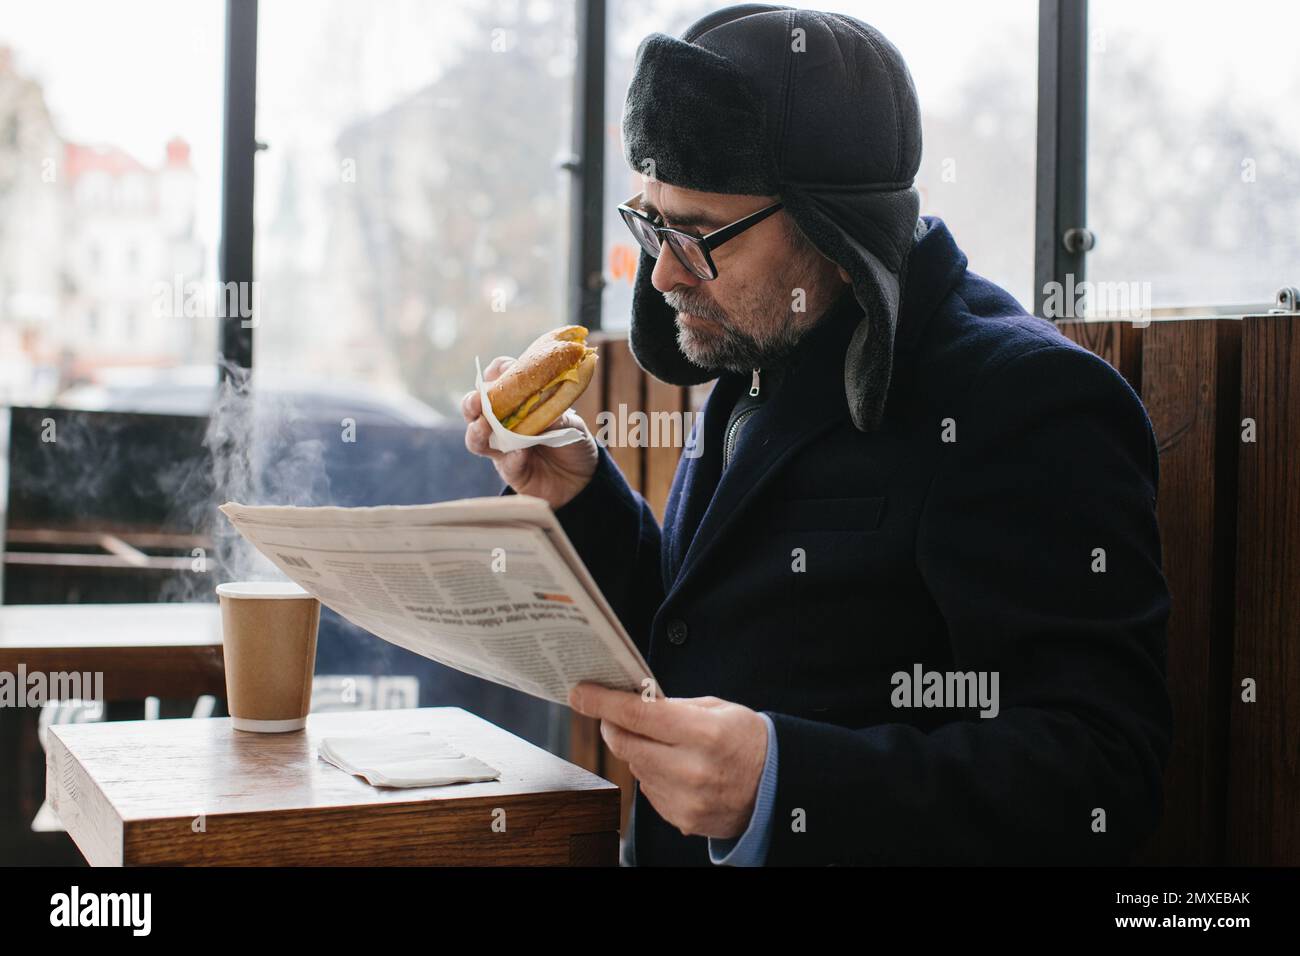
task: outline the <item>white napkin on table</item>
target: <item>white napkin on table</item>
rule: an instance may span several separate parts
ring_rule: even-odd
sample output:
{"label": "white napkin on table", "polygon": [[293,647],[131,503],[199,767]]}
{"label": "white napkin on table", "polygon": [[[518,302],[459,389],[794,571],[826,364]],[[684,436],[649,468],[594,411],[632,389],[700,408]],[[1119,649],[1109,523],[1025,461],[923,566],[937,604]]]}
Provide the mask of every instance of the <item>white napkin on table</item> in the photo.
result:
{"label": "white napkin on table", "polygon": [[473,757],[467,756],[445,742],[425,732],[359,737],[331,737],[322,739],[319,746],[319,757],[348,773],[361,776],[374,786],[401,788],[438,786],[456,783],[499,779],[500,771]]}

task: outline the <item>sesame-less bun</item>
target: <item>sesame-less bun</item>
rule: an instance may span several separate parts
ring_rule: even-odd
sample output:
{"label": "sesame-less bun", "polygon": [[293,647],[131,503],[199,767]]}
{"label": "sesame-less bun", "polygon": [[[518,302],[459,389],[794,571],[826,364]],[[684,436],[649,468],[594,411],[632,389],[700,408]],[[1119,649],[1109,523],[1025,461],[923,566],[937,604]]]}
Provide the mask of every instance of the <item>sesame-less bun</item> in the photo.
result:
{"label": "sesame-less bun", "polygon": [[547,332],[534,341],[498,379],[489,384],[488,396],[497,419],[510,430],[521,435],[536,435],[545,430],[569,408],[590,384],[598,353],[584,343],[589,332],[585,327],[572,325]]}

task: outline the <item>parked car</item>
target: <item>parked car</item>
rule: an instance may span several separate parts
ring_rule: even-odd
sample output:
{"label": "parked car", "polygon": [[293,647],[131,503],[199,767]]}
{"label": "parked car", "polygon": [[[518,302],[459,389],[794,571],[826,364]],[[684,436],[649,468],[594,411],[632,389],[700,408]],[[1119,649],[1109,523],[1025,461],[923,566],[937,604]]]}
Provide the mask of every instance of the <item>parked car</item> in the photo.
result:
{"label": "parked car", "polygon": [[[431,427],[447,420],[445,415],[406,393],[380,389],[363,383],[334,381],[324,384],[314,378],[257,374],[253,377],[257,413],[282,412],[288,417],[337,423],[348,417],[358,424],[380,424]],[[104,368],[97,373],[97,381],[70,387],[57,396],[54,403],[57,407],[96,411],[141,412],[209,416],[218,395],[218,377],[215,365],[164,368]]]}

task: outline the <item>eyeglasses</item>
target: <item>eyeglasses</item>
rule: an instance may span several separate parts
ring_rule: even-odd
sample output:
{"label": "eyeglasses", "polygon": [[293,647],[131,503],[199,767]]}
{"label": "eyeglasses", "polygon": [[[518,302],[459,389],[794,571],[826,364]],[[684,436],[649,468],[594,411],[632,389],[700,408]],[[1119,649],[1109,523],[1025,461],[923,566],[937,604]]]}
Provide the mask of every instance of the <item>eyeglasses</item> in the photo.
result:
{"label": "eyeglasses", "polygon": [[711,255],[711,251],[781,209],[783,204],[779,201],[702,237],[691,235],[676,229],[660,225],[633,205],[641,200],[643,193],[638,193],[616,208],[640,245],[652,258],[658,258],[662,243],[666,242],[682,266],[699,278],[707,280],[716,279],[718,272]]}

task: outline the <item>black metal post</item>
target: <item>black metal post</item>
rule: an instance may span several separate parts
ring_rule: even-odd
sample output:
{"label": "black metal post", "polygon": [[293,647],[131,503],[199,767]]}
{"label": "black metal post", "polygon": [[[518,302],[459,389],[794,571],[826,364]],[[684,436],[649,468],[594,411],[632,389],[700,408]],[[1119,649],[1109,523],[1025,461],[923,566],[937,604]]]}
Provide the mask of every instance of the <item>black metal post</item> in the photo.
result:
{"label": "black metal post", "polygon": [[1087,0],[1039,0],[1039,49],[1034,313],[1045,318],[1044,305],[1050,282],[1067,287],[1067,277],[1072,275],[1075,286],[1085,278],[1085,254],[1093,245],[1092,235],[1086,230],[1087,28]]}
{"label": "black metal post", "polygon": [[[254,159],[257,148],[256,127],[257,0],[227,0],[225,68],[222,224],[219,258],[220,281],[230,290],[230,283],[249,284],[234,286],[247,291],[235,297],[236,302],[257,302],[252,293],[253,269],[253,229]],[[219,367],[222,381],[230,375],[230,365],[250,370],[253,358],[253,325],[258,318],[255,314],[251,322],[238,314],[219,317]]]}
{"label": "black metal post", "polygon": [[571,322],[595,330],[600,328],[603,281],[604,156],[606,41],[606,0],[577,0],[577,51],[573,124],[573,157],[563,165],[574,177],[571,193],[568,307]]}

